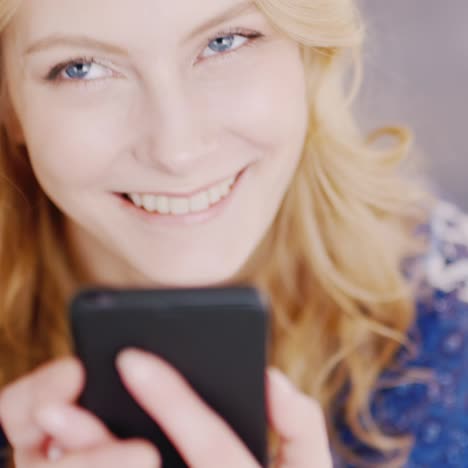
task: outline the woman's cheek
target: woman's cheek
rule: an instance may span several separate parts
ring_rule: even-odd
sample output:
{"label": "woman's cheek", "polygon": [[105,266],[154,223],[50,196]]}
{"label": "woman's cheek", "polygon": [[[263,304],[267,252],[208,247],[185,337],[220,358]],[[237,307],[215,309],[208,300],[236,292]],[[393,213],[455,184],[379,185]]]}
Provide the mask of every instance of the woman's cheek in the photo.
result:
{"label": "woman's cheek", "polygon": [[26,138],[32,164],[39,178],[43,177],[55,181],[63,181],[72,186],[88,185],[100,181],[104,176],[112,162],[122,151],[124,134],[119,112],[115,112],[115,107],[99,107],[93,106],[89,109],[77,109],[73,112],[66,112],[61,108],[52,110],[41,120],[39,115],[32,115]]}
{"label": "woman's cheek", "polygon": [[268,53],[264,50],[244,60],[233,58],[231,63],[225,67],[221,78],[211,87],[213,91],[207,100],[206,108],[217,114],[213,119],[223,122],[238,134],[262,147],[270,147],[274,144],[290,144],[290,138],[303,131],[303,126],[307,116],[305,94],[304,70],[297,46],[284,41],[277,41],[274,45],[270,43]]}

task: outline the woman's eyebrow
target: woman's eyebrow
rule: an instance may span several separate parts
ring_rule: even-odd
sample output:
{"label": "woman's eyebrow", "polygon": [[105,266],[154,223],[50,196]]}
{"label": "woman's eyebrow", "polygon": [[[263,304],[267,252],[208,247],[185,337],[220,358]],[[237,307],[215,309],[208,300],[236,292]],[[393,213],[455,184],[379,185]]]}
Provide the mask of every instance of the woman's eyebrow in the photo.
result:
{"label": "woman's eyebrow", "polygon": [[[51,48],[63,46],[87,47],[97,49],[117,55],[126,55],[127,51],[119,46],[84,35],[53,34],[37,40],[27,46],[23,55],[28,55]],[[237,4],[204,22],[189,33],[182,41],[188,41],[219,24],[228,20],[257,9],[252,0],[248,0]]]}
{"label": "woman's eyebrow", "polygon": [[250,0],[248,0],[237,4],[233,6],[219,14],[211,18],[193,30],[189,35],[184,38],[185,41],[187,41],[216,26],[216,25],[224,22],[228,20],[257,9],[256,5]]}

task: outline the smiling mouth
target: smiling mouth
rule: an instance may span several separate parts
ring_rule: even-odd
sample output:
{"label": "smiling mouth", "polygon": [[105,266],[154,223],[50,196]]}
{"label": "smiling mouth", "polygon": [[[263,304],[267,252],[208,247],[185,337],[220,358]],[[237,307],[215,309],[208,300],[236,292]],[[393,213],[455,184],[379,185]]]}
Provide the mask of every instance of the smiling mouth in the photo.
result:
{"label": "smiling mouth", "polygon": [[239,178],[245,170],[245,168],[236,175],[226,179],[216,184],[205,190],[196,193],[190,196],[173,196],[134,192],[120,194],[123,198],[130,202],[136,207],[150,213],[155,213],[163,215],[184,215],[192,213],[200,213],[207,210],[229,196]]}

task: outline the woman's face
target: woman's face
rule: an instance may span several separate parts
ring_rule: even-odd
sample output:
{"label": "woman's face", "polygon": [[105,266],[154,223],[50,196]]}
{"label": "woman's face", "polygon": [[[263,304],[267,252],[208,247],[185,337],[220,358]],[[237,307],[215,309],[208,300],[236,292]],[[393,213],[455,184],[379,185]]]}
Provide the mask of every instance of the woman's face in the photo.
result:
{"label": "woman's face", "polygon": [[117,285],[132,284],[179,286],[209,285],[227,281],[241,268],[269,229],[296,168],[303,146],[307,124],[307,111],[304,70],[298,45],[274,29],[255,5],[235,0],[24,0],[5,33],[3,42],[6,76],[11,101],[19,124],[15,136],[26,144],[33,168],[41,187],[66,216],[68,233],[75,252],[96,281]]}

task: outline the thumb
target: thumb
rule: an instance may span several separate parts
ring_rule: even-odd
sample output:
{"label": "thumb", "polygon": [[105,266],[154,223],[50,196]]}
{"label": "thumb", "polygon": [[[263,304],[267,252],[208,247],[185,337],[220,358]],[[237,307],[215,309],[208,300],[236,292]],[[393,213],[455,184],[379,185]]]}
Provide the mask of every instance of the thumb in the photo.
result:
{"label": "thumb", "polygon": [[53,457],[57,454],[61,452],[73,451],[93,448],[113,441],[115,438],[101,421],[95,416],[89,412],[73,404],[59,403],[54,403],[42,407],[37,410],[35,414],[35,419],[36,423],[44,432],[48,434],[51,440],[48,444],[49,455]]}
{"label": "thumb", "polygon": [[0,397],[0,417],[2,426],[11,445],[17,450],[35,450],[42,446],[47,435],[38,425],[34,419],[35,412],[40,408],[46,405],[59,402],[64,403],[75,401],[81,391],[84,379],[83,369],[78,361],[69,358],[59,360],[42,366],[31,373],[12,383],[2,390]]}
{"label": "thumb", "polygon": [[268,414],[271,426],[280,438],[279,459],[279,466],[283,468],[291,467],[298,468],[313,466],[319,468],[332,468],[332,461],[328,441],[325,420],[321,409],[318,403],[297,390],[289,380],[279,370],[270,368],[267,373],[267,394]]}

